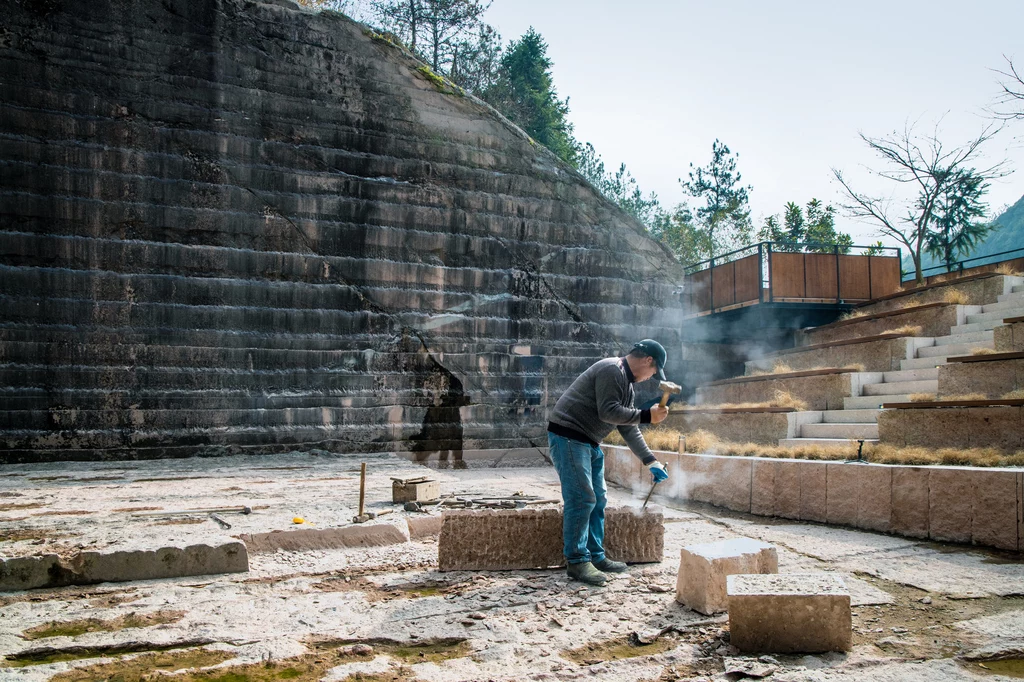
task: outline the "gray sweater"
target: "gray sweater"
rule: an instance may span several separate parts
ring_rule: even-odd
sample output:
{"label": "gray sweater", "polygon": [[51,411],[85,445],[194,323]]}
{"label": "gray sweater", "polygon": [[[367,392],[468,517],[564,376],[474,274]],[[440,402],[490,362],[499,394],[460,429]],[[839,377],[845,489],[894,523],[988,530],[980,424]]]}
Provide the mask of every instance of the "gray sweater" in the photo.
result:
{"label": "gray sweater", "polygon": [[624,358],[606,358],[595,363],[580,375],[559,399],[549,417],[549,431],[572,438],[574,432],[595,444],[599,443],[616,427],[632,452],[646,465],[657,460],[647,445],[638,427],[642,423],[650,423],[650,411],[634,408],[633,376]]}

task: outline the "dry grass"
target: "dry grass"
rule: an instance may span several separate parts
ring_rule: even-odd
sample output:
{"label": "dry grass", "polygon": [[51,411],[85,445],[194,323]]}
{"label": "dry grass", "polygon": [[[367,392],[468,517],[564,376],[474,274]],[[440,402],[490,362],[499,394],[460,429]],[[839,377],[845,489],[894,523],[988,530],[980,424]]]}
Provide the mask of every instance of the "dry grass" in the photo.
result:
{"label": "dry grass", "polygon": [[936,400],[936,393],[915,393],[909,395],[910,402],[930,402]]}
{"label": "dry grass", "polygon": [[808,406],[807,402],[795,397],[788,391],[780,389],[776,389],[772,398],[769,402],[769,406],[776,407],[791,408],[797,411],[804,411],[808,410]]}
{"label": "dry grass", "polygon": [[974,356],[985,355],[990,355],[998,353],[995,349],[989,348],[980,347],[971,349],[970,355]]}
{"label": "dry grass", "polygon": [[[649,444],[654,450],[677,451],[681,435],[686,453],[728,456],[752,456],[773,458],[834,461],[854,458],[857,453],[858,444],[831,446],[810,445],[791,448],[747,442],[741,443],[723,441],[705,429],[683,434],[673,429],[654,429],[644,434]],[[994,448],[938,449],[866,443],[863,452],[864,458],[872,463],[910,465],[934,465],[1000,467],[1015,467],[1024,466],[1024,450],[1007,453]],[[616,431],[605,442],[609,444],[623,445]],[[659,439],[652,439],[650,435],[660,431]]]}
{"label": "dry grass", "polygon": [[783,363],[778,363],[772,370],[755,370],[746,376],[767,376],[775,374],[781,374],[798,371],[805,372],[817,371],[829,369],[837,369],[846,370],[854,372],[863,372],[867,370],[862,363],[856,363],[845,365],[841,367],[818,365],[798,370],[793,369]]}
{"label": "dry grass", "polygon": [[918,325],[903,325],[903,326],[891,329],[884,330],[879,334],[898,334],[902,336],[920,336],[922,332],[922,326]]}
{"label": "dry grass", "polygon": [[965,305],[969,303],[969,298],[967,294],[961,290],[957,289],[950,289],[944,293],[943,301],[947,303]]}
{"label": "dry grass", "polygon": [[1002,395],[1000,399],[1007,400],[1020,400],[1024,399],[1024,389],[1016,389],[1018,390],[1011,391]]}
{"label": "dry grass", "polygon": [[842,314],[838,319],[842,321],[864,317],[868,315],[867,311],[859,310],[854,309]]}
{"label": "dry grass", "polygon": [[1001,263],[993,272],[1001,275],[1012,276],[1020,276],[1024,275],[1024,274],[1017,270],[1012,266],[1008,263]]}

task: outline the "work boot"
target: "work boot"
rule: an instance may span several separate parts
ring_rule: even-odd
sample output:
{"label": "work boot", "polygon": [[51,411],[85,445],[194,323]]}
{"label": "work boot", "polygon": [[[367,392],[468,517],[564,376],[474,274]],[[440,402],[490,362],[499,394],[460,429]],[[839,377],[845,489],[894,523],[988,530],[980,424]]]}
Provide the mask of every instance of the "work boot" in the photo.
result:
{"label": "work boot", "polygon": [[606,582],[607,578],[604,574],[595,568],[591,562],[581,562],[583,563],[568,564],[567,569],[568,576],[572,579],[598,586],[603,586]]}
{"label": "work boot", "polygon": [[606,573],[621,573],[626,571],[627,567],[628,566],[624,563],[605,558],[592,564],[600,571]]}

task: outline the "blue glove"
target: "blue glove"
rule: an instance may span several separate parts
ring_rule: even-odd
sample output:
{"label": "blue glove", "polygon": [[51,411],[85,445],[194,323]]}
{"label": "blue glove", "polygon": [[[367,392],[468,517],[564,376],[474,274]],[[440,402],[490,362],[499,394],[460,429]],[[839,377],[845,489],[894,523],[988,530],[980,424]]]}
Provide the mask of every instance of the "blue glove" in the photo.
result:
{"label": "blue glove", "polygon": [[653,480],[655,484],[662,482],[668,479],[668,473],[663,464],[657,461],[655,461],[648,466],[653,476]]}

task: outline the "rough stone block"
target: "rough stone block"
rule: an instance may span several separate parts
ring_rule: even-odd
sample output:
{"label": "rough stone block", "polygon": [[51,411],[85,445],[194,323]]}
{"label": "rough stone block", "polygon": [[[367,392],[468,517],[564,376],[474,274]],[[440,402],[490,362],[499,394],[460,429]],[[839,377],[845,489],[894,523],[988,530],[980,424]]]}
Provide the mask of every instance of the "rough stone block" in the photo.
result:
{"label": "rough stone block", "polygon": [[149,551],[82,552],[68,561],[68,568],[74,574],[67,584],[83,584],[171,578],[177,577],[242,572],[248,572],[247,547],[241,542],[231,542],[220,545],[193,545],[185,547],[167,547]]}
{"label": "rough stone block", "polygon": [[971,476],[960,470],[936,468],[929,473],[929,539],[940,541],[969,543],[971,539],[972,497],[974,487],[971,481]]}
{"label": "rough stone block", "polygon": [[392,488],[392,501],[395,505],[411,501],[432,501],[437,500],[440,496],[440,483],[435,480],[429,480],[412,483],[402,483],[398,481],[393,481]]}
{"label": "rough stone block", "polygon": [[244,534],[239,537],[253,553],[275,552],[279,549],[290,551],[305,551],[321,549],[332,549],[352,547],[365,547],[384,546],[406,542],[408,538],[400,529],[389,523],[357,525],[339,528],[309,529],[252,534]]}
{"label": "rough stone block", "polygon": [[426,515],[420,516],[410,517],[406,519],[409,530],[409,534],[410,540],[416,540],[428,537],[439,535],[443,524],[443,516],[439,515]]}
{"label": "rough stone block", "polygon": [[778,560],[776,548],[769,544],[748,538],[737,538],[731,540],[693,545],[682,547],[676,587],[676,600],[694,610],[707,615],[727,610],[726,577],[737,574],[765,574],[778,572]]}
{"label": "rough stone block", "polygon": [[770,516],[774,514],[775,488],[775,477],[779,462],[772,460],[755,459],[752,464],[751,514]]}
{"label": "rough stone block", "polygon": [[1013,406],[1001,406],[997,407],[978,407],[961,410],[964,414],[961,420],[967,424],[968,447],[993,447],[1012,452],[1024,446],[1024,422],[1022,422],[1022,408]]}
{"label": "rough stone block", "polygon": [[1018,472],[993,470],[971,472],[975,491],[971,496],[972,504],[971,543],[1015,551],[1018,545],[1018,513],[1016,504]]}
{"label": "rough stone block", "polygon": [[[510,570],[554,567],[564,564],[562,552],[562,509],[523,509],[519,510],[460,510],[445,512],[438,547],[438,561],[440,571],[469,570]],[[650,563],[662,561],[664,549],[664,517],[660,511],[649,506],[642,515],[633,507],[606,509],[605,547],[609,557],[629,563]]]}
{"label": "rough stone block", "polygon": [[775,488],[774,515],[784,518],[795,519],[800,519],[800,498],[802,467],[802,462],[783,462],[778,463],[775,476]]}
{"label": "rough stone block", "polygon": [[822,462],[802,462],[800,480],[800,519],[825,523],[827,516],[827,465]]}
{"label": "rough stone block", "polygon": [[39,556],[17,557],[5,559],[0,559],[0,591],[15,591],[33,589],[50,585],[52,580],[52,574],[58,568],[59,558],[57,554],[48,554]]}
{"label": "rough stone block", "polygon": [[1018,473],[1017,482],[1017,504],[1018,526],[1018,551],[1024,552],[1024,473]]}
{"label": "rough stone block", "polygon": [[828,463],[828,523],[832,523],[880,531],[888,531],[891,523],[891,494],[892,468],[887,466],[877,466],[861,464]]}
{"label": "rough stone block", "polygon": [[751,507],[751,492],[752,462],[749,458],[729,457],[713,457],[709,459],[711,464],[709,474],[711,480],[710,503],[734,511],[749,512]]}
{"label": "rough stone block", "polygon": [[894,467],[892,471],[890,531],[901,536],[917,538],[927,538],[929,533],[929,468],[920,468]]}
{"label": "rough stone block", "polygon": [[852,621],[849,592],[840,577],[828,574],[732,575],[727,578],[730,643],[745,652],[788,653],[815,653],[831,651],[849,651],[852,641]]}

